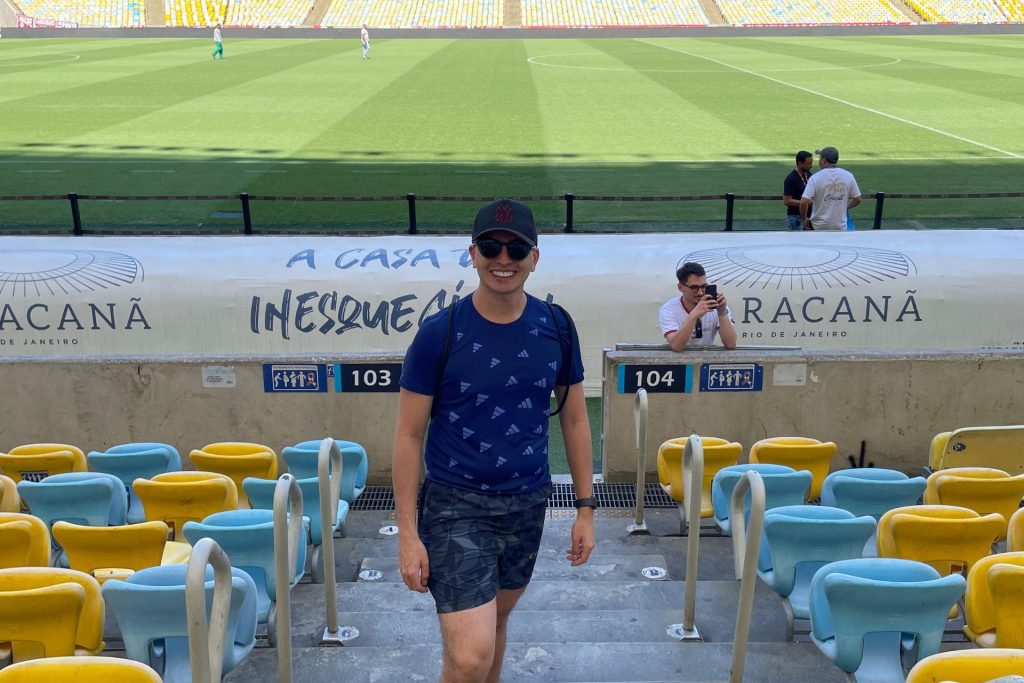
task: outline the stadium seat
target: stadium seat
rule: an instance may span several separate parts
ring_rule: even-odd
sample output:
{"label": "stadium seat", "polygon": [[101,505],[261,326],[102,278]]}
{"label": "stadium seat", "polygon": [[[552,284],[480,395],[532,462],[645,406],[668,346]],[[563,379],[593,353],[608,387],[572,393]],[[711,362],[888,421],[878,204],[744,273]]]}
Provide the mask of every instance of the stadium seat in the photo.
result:
{"label": "stadium seat", "polygon": [[[344,531],[344,523],[350,507],[346,501],[339,499],[336,517],[329,533],[325,536],[320,519],[320,494],[318,477],[296,480],[302,494],[304,514],[310,520],[308,542],[312,546],[310,561],[311,574],[315,583],[322,583],[325,572],[322,563],[322,544],[333,536],[333,532],[340,528]],[[272,510],[277,480],[248,478],[242,483],[254,509]]]}
{"label": "stadium seat", "polygon": [[902,683],[904,676],[901,654],[912,661],[938,652],[949,611],[964,593],[966,580],[960,575],[941,576],[932,568],[919,562],[888,558],[861,558],[830,563],[819,569],[811,580],[810,613],[812,641],[833,663],[856,679],[878,683]]}
{"label": "stadium seat", "polygon": [[7,476],[0,475],[0,512],[20,512],[22,508],[20,498],[18,494],[15,481]]}
{"label": "stadium seat", "polygon": [[[274,549],[273,511],[258,509],[223,511],[212,515],[199,522],[187,522],[184,526],[184,535],[193,546],[202,538],[212,538],[226,553],[233,566],[241,569],[250,575],[256,583],[258,599],[257,606],[259,623],[268,625],[268,634],[272,647],[276,642],[276,596],[277,578]],[[305,530],[300,536],[295,568],[292,577],[283,577],[293,587],[303,576],[306,559],[309,518],[304,517]]]}
{"label": "stadium seat", "polygon": [[[999,513],[1007,522],[1019,508],[1024,495],[1024,473],[1012,478],[1000,470],[988,470],[984,468],[954,468],[936,471],[930,475],[925,496],[925,503],[957,506],[971,509],[982,515],[992,513]],[[999,540],[1006,538],[1005,525]]]}
{"label": "stadium seat", "polygon": [[148,442],[117,445],[103,452],[92,451],[86,456],[90,470],[110,474],[118,477],[124,484],[129,496],[128,523],[144,522],[145,517],[141,502],[131,486],[134,480],[138,478],[149,479],[163,472],[178,471],[182,469],[180,455],[174,447],[167,444]]}
{"label": "stadium seat", "polygon": [[51,683],[161,683],[161,678],[153,669],[137,662],[120,658],[95,656],[97,657],[53,657],[28,661],[15,664],[0,670],[0,683],[37,683],[42,680]]}
{"label": "stadium seat", "polygon": [[[38,606],[32,608],[32,601],[19,601],[27,612],[10,611],[0,618],[0,643],[12,642],[14,662],[44,656],[99,654],[105,645],[102,639],[105,609],[98,582],[89,575],[69,569],[44,567],[0,569],[0,595],[32,590],[65,584],[77,585],[81,590],[82,599],[73,601],[77,607],[70,612],[55,612],[48,614]],[[22,627],[39,618],[37,636],[48,637],[47,633],[65,632],[69,624],[74,636],[70,653],[63,645],[52,650],[36,637],[19,640],[17,635]],[[66,593],[56,603],[70,610],[72,606]],[[0,646],[0,661],[7,655]],[[58,640],[63,643],[66,636],[60,635]]]}
{"label": "stadium seat", "polygon": [[132,486],[142,502],[147,520],[164,522],[171,528],[175,540],[180,540],[182,525],[189,521],[199,521],[214,513],[237,508],[238,494],[233,480],[226,475],[210,472],[183,471],[159,474],[149,480],[137,479]]}
{"label": "stadium seat", "polygon": [[897,507],[911,506],[919,501],[926,487],[926,480],[922,477],[909,478],[906,474],[895,470],[878,468],[853,468],[836,471],[829,474],[822,487],[821,504],[844,509],[856,515],[870,515],[877,520],[886,512]]}
{"label": "stadium seat", "polygon": [[900,558],[914,560],[928,564],[941,574],[968,571],[977,561],[991,553],[992,546],[1004,527],[1003,518],[997,514],[981,515],[966,508],[937,505],[921,505],[893,509],[882,516],[878,526],[878,552],[880,557]]}
{"label": "stadium seat", "polygon": [[113,578],[122,578],[134,572],[163,564],[179,564],[187,562],[191,549],[188,544],[167,541],[168,527],[161,520],[121,526],[92,527],[60,522],[53,525],[52,534],[64,549],[70,568],[92,575],[101,583]]}
{"label": "stadium seat", "polygon": [[905,683],[987,683],[1006,676],[1021,675],[1024,670],[1024,650],[1016,649],[974,649],[972,650],[956,650],[935,654],[921,660],[910,670]]}
{"label": "stadium seat", "polygon": [[[11,524],[27,524],[29,528],[28,547],[23,545],[26,539],[22,533],[16,532],[7,535],[7,540],[11,545],[0,543],[0,568],[33,567],[46,567],[50,566],[51,550],[51,539],[47,524],[34,515],[12,512],[0,512],[0,525]],[[24,530],[23,526],[19,527]]]}
{"label": "stadium seat", "polygon": [[83,472],[88,469],[84,453],[76,447],[62,444],[29,444],[13,448],[8,454],[0,453],[0,473],[17,482],[26,481],[40,481],[50,475],[72,472]]}
{"label": "stadium seat", "polygon": [[[103,585],[102,593],[119,625],[129,658],[151,666],[161,673],[164,683],[189,683],[191,679],[188,643],[188,621],[185,601],[186,565],[146,568],[123,580],[110,580]],[[231,595],[223,658],[223,674],[232,671],[255,646],[257,619],[257,588],[250,576],[240,569],[232,568]],[[207,605],[211,604],[214,584],[212,568],[208,567],[206,574]]]}
{"label": "stadium seat", "polygon": [[[365,490],[368,471],[368,457],[364,447],[359,443],[343,440],[335,440],[342,457],[342,474],[340,498],[351,506]],[[318,477],[318,460],[321,441],[313,440],[298,443],[294,446],[283,449],[282,454],[287,464],[289,473],[299,480]]]}
{"label": "stadium seat", "polygon": [[1013,474],[1024,473],[1024,460],[1019,456],[1024,449],[1024,425],[1002,426],[968,427],[938,434],[932,440],[929,463],[932,470],[947,469],[957,467],[982,467],[995,468]]}
{"label": "stadium seat", "polygon": [[[711,495],[712,499],[714,520],[723,534],[730,535],[732,530],[731,509],[731,500],[732,492],[746,471],[755,471],[760,474],[764,482],[766,497],[766,510],[777,507],[803,504],[812,479],[810,472],[804,471],[798,472],[786,466],[770,464],[745,464],[726,467],[719,471],[713,478]],[[749,493],[744,505],[745,514],[749,514],[750,498]]]}
{"label": "stadium seat", "polygon": [[987,648],[996,647],[1024,648],[1024,621],[1020,619],[1024,605],[1021,601],[1024,596],[1024,552],[1012,552],[987,556],[977,561],[968,574],[965,601],[965,618],[964,633],[978,646]]}
{"label": "stadium seat", "polygon": [[[742,452],[742,444],[714,437],[700,437],[703,447],[704,460],[701,507],[701,518],[712,517],[711,485],[715,474],[723,468],[735,465]],[[685,498],[682,468],[684,450],[688,438],[681,437],[668,440],[661,444],[658,453],[658,470],[660,484],[665,493],[681,504]]]}
{"label": "stadium seat", "polygon": [[261,444],[238,442],[223,442],[209,444],[190,453],[190,458],[194,466],[199,470],[224,474],[234,481],[238,494],[238,506],[242,508],[249,507],[249,503],[242,487],[243,480],[248,477],[268,479],[276,479],[278,471],[277,456],[274,450]]}
{"label": "stadium seat", "polygon": [[1024,551],[1024,509],[1020,509],[1011,516],[1008,526],[1007,537],[1007,550],[1012,551]]}
{"label": "stadium seat", "polygon": [[823,506],[795,505],[774,508],[766,511],[757,570],[758,575],[769,587],[783,598],[787,616],[787,639],[792,639],[794,619],[809,620],[809,592],[811,580],[817,570],[826,564],[840,560],[859,558],[867,540],[874,534],[876,522],[869,516],[856,517],[845,510]]}
{"label": "stadium seat", "polygon": [[813,500],[820,498],[823,484],[829,472],[831,461],[837,449],[836,443],[824,442],[804,437],[773,437],[756,442],[750,449],[749,463],[758,463],[777,464],[790,467],[796,470],[810,471],[813,477],[808,499]]}
{"label": "stadium seat", "polygon": [[0,590],[0,657],[6,658],[8,646],[14,662],[49,656],[72,656],[75,652],[75,639],[78,619],[85,600],[85,590],[77,583],[69,582],[22,590]]}

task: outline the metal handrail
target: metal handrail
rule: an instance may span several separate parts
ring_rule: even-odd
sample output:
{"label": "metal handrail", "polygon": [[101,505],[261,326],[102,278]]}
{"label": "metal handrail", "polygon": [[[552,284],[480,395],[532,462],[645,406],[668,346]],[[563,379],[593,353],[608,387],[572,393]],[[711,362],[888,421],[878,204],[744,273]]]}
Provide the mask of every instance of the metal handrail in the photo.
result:
{"label": "metal handrail", "polygon": [[633,534],[649,533],[644,520],[644,507],[647,439],[648,403],[647,391],[643,388],[639,388],[635,395],[634,412],[636,436],[637,466],[637,472],[635,489],[636,511],[633,524],[627,527],[628,533]]}
{"label": "metal handrail", "polygon": [[296,568],[300,536],[303,532],[303,503],[301,491],[293,475],[285,473],[277,481],[274,492],[273,511],[275,562],[277,576],[276,587],[276,636],[278,655],[278,681],[285,683],[292,683],[292,656],[290,594],[291,580]]}
{"label": "metal handrail", "polygon": [[327,624],[321,638],[320,644],[343,644],[338,619],[336,596],[336,570],[332,528],[337,517],[343,466],[341,452],[333,438],[327,437],[321,443],[318,456],[318,471],[321,527],[324,535],[321,556],[323,562]]}
{"label": "metal handrail", "polygon": [[695,624],[695,611],[701,517],[702,488],[704,465],[703,445],[699,436],[694,434],[689,437],[685,445],[681,464],[685,503],[680,508],[682,516],[681,523],[688,525],[687,563],[686,567],[683,629],[684,635],[691,633],[690,639],[702,639]]}
{"label": "metal handrail", "polygon": [[[232,588],[231,564],[225,552],[212,538],[202,538],[194,545],[187,567],[185,596],[188,627],[190,666],[193,682],[198,683],[215,683],[221,680],[224,644],[227,631]],[[214,590],[209,625],[207,621],[206,586],[206,569],[212,563],[214,571]]]}
{"label": "metal handrail", "polygon": [[[756,471],[747,471],[734,488],[731,500],[731,519],[734,561],[737,580],[741,578],[741,583],[734,640],[733,660],[730,675],[730,683],[738,683],[743,680],[745,658],[752,612],[756,579],[756,568],[765,514],[766,497],[763,479]],[[751,495],[751,508],[748,530],[744,512],[744,499],[749,491]]]}

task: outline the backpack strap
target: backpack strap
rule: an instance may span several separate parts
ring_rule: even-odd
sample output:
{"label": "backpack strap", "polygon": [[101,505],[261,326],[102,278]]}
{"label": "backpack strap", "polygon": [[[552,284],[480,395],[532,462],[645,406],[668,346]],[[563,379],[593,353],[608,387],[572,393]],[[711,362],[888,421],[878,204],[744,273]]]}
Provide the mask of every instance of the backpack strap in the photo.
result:
{"label": "backpack strap", "polygon": [[[559,369],[571,368],[572,357],[575,343],[574,336],[575,327],[573,319],[565,308],[557,304],[550,301],[546,301],[555,326],[563,361]],[[561,312],[564,317],[567,324],[569,337],[568,342],[568,348],[564,345],[561,331],[555,311],[556,309]],[[549,416],[554,416],[560,413],[564,407],[568,394],[568,384],[566,390],[559,401],[557,408]]]}

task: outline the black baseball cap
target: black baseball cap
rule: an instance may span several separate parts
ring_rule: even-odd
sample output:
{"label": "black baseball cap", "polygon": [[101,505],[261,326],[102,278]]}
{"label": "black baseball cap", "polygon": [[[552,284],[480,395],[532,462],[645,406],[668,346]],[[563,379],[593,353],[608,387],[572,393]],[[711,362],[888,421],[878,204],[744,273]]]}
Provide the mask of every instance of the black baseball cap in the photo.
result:
{"label": "black baseball cap", "polygon": [[515,234],[536,247],[538,239],[532,212],[525,204],[509,199],[500,199],[486,205],[479,210],[476,216],[472,233],[473,241],[489,232],[500,231],[506,231]]}
{"label": "black baseball cap", "polygon": [[839,152],[837,148],[831,146],[827,146],[815,151],[818,155],[831,163],[838,163],[839,157]]}

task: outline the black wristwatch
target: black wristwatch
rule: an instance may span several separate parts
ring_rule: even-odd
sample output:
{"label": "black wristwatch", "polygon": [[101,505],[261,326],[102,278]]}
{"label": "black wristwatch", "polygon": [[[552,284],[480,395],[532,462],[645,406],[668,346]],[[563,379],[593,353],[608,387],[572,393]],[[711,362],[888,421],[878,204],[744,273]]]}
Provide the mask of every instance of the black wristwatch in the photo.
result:
{"label": "black wristwatch", "polygon": [[587,497],[585,498],[579,498],[574,501],[574,506],[577,510],[583,507],[588,507],[596,509],[598,506],[596,499],[593,497]]}

